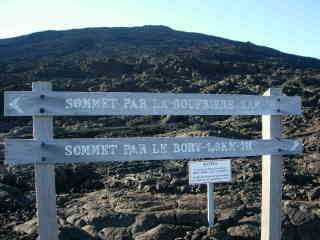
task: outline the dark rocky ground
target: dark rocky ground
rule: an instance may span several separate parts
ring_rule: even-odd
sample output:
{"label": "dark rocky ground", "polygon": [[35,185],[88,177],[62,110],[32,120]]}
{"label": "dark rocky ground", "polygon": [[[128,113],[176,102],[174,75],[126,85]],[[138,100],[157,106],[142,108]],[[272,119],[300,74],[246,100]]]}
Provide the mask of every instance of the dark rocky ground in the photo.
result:
{"label": "dark rocky ground", "polygon": [[[123,164],[114,164],[106,166],[91,166],[83,165],[57,168],[58,210],[61,239],[259,239],[260,221],[261,180],[259,159],[234,159],[233,164],[234,181],[230,184],[217,184],[215,199],[217,204],[216,221],[213,237],[209,238],[206,223],[206,190],[204,186],[189,186],[187,181],[186,162],[182,161],[162,162],[155,163],[151,162]],[[319,232],[320,217],[319,208],[320,190],[318,186],[319,177],[301,174],[294,174],[285,176],[283,198],[283,233],[284,239],[317,239]],[[1,239],[35,239],[36,235],[35,206],[35,195],[32,189],[32,168],[27,169],[12,169],[14,176],[20,176],[21,185],[27,182],[31,185],[24,188],[29,189],[22,192],[23,186],[12,186],[18,182],[18,177],[11,177],[15,182],[1,183],[1,232]],[[73,186],[64,186],[66,182]],[[285,164],[292,165],[289,160]]]}
{"label": "dark rocky ground", "polygon": [[[79,30],[60,32],[46,32],[9,40],[0,40],[0,85],[2,90],[30,90],[32,81],[47,80],[52,82],[55,90],[185,92],[261,94],[270,86],[281,87],[286,95],[300,95],[303,100],[303,116],[283,117],[284,137],[301,139],[305,146],[303,155],[284,158],[283,205],[283,239],[300,240],[318,239],[320,235],[320,110],[320,60],[289,55],[271,49],[199,34],[177,32],[164,27],[145,27],[143,28]],[[259,239],[260,228],[261,172],[261,158],[234,158],[233,163],[233,182],[229,184],[217,184],[215,195],[216,203],[216,223],[212,232],[208,234],[206,219],[206,186],[188,186],[186,161],[156,161],[56,166],[57,201],[60,231],[60,239],[127,239],[131,240],[212,239]],[[207,135],[249,139],[261,137],[261,120],[256,117],[199,117],[146,116],[142,117],[55,118],[55,138],[96,137]],[[9,167],[2,164],[3,154],[0,160],[0,239],[23,239],[36,239],[35,202],[33,167]],[[1,118],[0,127],[1,138],[8,137],[32,138],[32,123],[30,118]],[[3,144],[0,149],[3,153]]]}

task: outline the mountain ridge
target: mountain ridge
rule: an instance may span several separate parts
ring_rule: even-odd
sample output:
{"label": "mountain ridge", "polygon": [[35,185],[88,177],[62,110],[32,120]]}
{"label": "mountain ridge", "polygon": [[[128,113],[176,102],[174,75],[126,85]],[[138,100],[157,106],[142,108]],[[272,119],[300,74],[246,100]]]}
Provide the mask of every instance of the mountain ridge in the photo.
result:
{"label": "mountain ridge", "polygon": [[[269,47],[256,45],[250,42],[242,42],[200,33],[177,31],[166,26],[158,25],[148,25],[140,27],[105,27],[62,30],[61,31],[53,30],[38,32],[12,38],[0,39],[0,55],[1,59],[12,60],[32,60],[36,58],[60,57],[68,55],[75,52],[96,57],[101,55],[112,54],[118,55],[119,51],[112,49],[112,45],[117,45],[117,48],[131,55],[134,54],[133,48],[139,48],[139,53],[148,54],[154,54],[154,50],[165,51],[172,54],[181,53],[186,47],[190,52],[190,46],[197,48],[210,54],[211,59],[215,57],[228,61],[232,56],[236,59],[243,58],[251,59],[254,61],[269,58],[275,58],[280,59],[283,63],[309,67],[314,66],[320,67],[320,60],[315,58],[301,56],[285,53]],[[192,55],[196,52],[191,50]]]}

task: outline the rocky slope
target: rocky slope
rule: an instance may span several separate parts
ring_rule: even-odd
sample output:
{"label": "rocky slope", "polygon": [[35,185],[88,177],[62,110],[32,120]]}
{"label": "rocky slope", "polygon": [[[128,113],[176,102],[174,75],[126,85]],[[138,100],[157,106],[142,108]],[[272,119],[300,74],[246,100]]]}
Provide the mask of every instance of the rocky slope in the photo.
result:
{"label": "rocky slope", "polygon": [[[0,40],[0,85],[2,90],[30,90],[32,81],[52,81],[55,90],[184,92],[261,94],[269,87],[282,87],[284,94],[302,96],[304,116],[283,117],[284,136],[303,140],[306,148],[301,156],[286,157],[284,165],[283,208],[283,239],[316,239],[319,234],[320,214],[319,210],[320,190],[319,136],[320,128],[320,60],[286,54],[273,49],[196,33],[179,32],[163,26],[147,26],[132,28],[104,28],[41,32],[16,38]],[[165,161],[57,166],[56,175],[60,239],[194,239],[259,239],[261,187],[261,162],[259,158],[233,159],[233,171],[234,181],[230,184],[218,184],[215,195],[217,204],[216,224],[213,232],[209,235],[206,226],[206,186],[189,186],[187,179],[187,163],[183,161]],[[79,137],[167,136],[185,135],[198,136],[221,136],[237,138],[260,138],[261,124],[259,117],[204,117],[200,116],[180,117],[167,116],[155,117],[106,117],[95,118],[70,118],[60,117],[55,119],[55,136],[60,138]],[[35,198],[32,166],[10,168],[1,164],[4,155],[0,157],[0,239],[36,239]],[[31,118],[2,118],[0,125],[1,137],[18,137],[29,138],[33,135]],[[0,151],[4,152],[1,144]]]}

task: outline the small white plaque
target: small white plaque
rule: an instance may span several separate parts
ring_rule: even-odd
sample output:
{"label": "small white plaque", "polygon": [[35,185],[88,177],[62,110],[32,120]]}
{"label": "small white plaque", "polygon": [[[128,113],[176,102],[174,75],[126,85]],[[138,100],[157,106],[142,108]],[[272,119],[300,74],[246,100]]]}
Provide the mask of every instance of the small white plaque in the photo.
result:
{"label": "small white plaque", "polygon": [[225,182],[229,182],[232,180],[231,167],[231,163],[230,159],[221,159],[219,160],[197,161],[190,161],[189,164],[189,184],[201,184],[212,183]]}

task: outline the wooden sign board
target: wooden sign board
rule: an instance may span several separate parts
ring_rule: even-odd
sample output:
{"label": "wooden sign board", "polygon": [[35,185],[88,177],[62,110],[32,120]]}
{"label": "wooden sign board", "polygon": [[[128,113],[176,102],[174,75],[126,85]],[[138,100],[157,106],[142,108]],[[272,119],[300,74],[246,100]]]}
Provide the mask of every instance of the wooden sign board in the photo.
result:
{"label": "wooden sign board", "polygon": [[16,139],[9,139],[5,140],[6,148],[5,154],[7,163],[13,165],[18,164],[51,163],[49,164],[60,163],[94,162],[117,161],[152,160],[165,160],[188,159],[222,157],[233,157],[256,156],[267,154],[279,154],[283,155],[288,154],[296,154],[302,152],[302,145],[299,141],[289,140],[240,140],[224,138],[208,137],[179,137],[157,138],[147,137],[145,138],[126,138],[72,139],[56,139],[50,140],[42,144],[38,141],[34,140]]}
{"label": "wooden sign board", "polygon": [[220,94],[184,94],[162,93],[140,93],[118,92],[57,92],[51,91],[43,92],[21,91],[4,92],[5,105],[4,110],[6,116],[37,116],[41,115],[50,116],[89,116],[112,115],[264,115],[271,114],[278,115],[301,114],[301,97],[273,96],[268,97],[252,95]]}
{"label": "wooden sign board", "polygon": [[193,185],[194,184],[205,184],[210,183],[229,182],[232,180],[231,167],[231,160],[229,159],[222,159],[220,160],[197,161],[190,161],[188,164],[189,168],[189,184]]}

